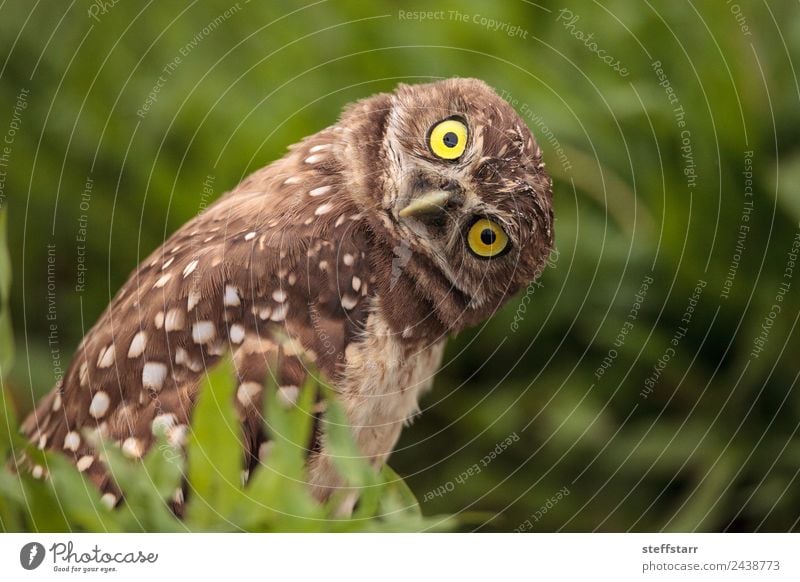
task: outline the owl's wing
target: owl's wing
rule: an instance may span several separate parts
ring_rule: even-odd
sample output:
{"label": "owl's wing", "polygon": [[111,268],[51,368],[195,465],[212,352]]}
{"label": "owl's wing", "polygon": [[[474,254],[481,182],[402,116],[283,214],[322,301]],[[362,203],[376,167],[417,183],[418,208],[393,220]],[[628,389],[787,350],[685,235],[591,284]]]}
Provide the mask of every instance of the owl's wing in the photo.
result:
{"label": "owl's wing", "polygon": [[[237,406],[242,421],[247,469],[265,452],[261,400],[262,385],[269,362],[277,362],[277,381],[286,400],[295,399],[306,373],[301,351],[332,380],[343,372],[345,347],[361,333],[371,288],[367,252],[370,236],[353,207],[329,187],[323,196],[305,196],[289,204],[284,196],[273,201],[262,191],[233,191],[173,235],[137,269],[81,343],[62,382],[44,398],[23,425],[23,432],[40,447],[63,451],[105,492],[108,503],[117,503],[119,494],[97,457],[86,431],[95,431],[120,444],[126,456],[141,457],[151,445],[155,428],[164,427],[171,445],[183,447],[197,390],[204,371],[216,364],[224,353],[231,349],[238,377]],[[33,467],[34,474],[45,472],[43,467]]]}

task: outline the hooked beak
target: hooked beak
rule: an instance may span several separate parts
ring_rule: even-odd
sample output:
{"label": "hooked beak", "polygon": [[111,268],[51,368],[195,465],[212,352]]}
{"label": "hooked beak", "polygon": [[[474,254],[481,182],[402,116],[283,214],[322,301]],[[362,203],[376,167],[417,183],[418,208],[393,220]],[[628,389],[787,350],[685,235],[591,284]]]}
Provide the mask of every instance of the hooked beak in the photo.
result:
{"label": "hooked beak", "polygon": [[433,190],[413,200],[407,205],[399,211],[399,216],[403,218],[441,212],[453,196],[453,192],[444,190]]}

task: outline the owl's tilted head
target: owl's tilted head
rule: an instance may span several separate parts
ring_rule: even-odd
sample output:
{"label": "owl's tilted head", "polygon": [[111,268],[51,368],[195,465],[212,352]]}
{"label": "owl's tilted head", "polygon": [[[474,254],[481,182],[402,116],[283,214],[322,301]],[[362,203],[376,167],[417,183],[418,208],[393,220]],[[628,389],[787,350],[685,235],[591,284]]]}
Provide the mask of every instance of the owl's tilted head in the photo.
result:
{"label": "owl's tilted head", "polygon": [[342,122],[353,128],[349,140],[358,176],[351,177],[358,203],[373,208],[395,249],[394,269],[403,261],[403,252],[416,258],[418,269],[411,268],[408,276],[416,279],[416,290],[430,290],[430,301],[455,330],[477,323],[492,314],[505,300],[536,277],[542,269],[553,243],[553,228],[551,180],[544,169],[540,149],[525,123],[510,105],[481,80],[456,78],[423,85],[401,85],[391,94],[378,95],[358,103],[345,112]]}

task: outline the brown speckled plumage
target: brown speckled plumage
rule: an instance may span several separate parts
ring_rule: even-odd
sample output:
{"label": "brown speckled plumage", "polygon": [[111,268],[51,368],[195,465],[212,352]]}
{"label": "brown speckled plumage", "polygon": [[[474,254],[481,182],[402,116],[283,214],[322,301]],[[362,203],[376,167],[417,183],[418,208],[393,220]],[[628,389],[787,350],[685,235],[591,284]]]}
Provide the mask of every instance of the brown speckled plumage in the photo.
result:
{"label": "brown speckled plumage", "polygon": [[[400,85],[393,94],[380,94],[348,106],[338,123],[292,146],[285,157],[256,172],[173,235],[138,267],[82,342],[62,383],[43,399],[22,426],[27,436],[41,447],[63,451],[103,490],[110,505],[120,496],[91,446],[87,431],[98,430],[132,457],[143,456],[152,442],[154,425],[166,427],[171,444],[183,447],[201,375],[230,349],[237,371],[237,403],[247,455],[245,470],[252,470],[269,450],[260,416],[262,384],[271,362],[286,403],[292,402],[304,380],[303,352],[330,378],[346,408],[361,450],[378,465],[389,456],[404,422],[416,411],[418,394],[431,385],[447,336],[489,318],[513,294],[537,276],[552,246],[551,184],[535,140],[513,109],[480,80],[452,79],[426,85]],[[507,232],[511,251],[491,259],[479,258],[466,249],[466,230],[477,217],[490,217]],[[427,144],[431,127],[455,115],[470,131],[465,151],[457,160],[437,159]],[[309,481],[320,499],[340,483],[324,456],[324,435],[317,435],[309,456]],[[430,190],[445,192],[449,201],[436,211],[403,219],[398,212]]]}

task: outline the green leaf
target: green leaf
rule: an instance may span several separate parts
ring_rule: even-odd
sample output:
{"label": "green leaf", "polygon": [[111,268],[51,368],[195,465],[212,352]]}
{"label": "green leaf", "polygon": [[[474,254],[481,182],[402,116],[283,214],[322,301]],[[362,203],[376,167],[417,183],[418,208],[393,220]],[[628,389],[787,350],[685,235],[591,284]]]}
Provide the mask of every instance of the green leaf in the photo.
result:
{"label": "green leaf", "polygon": [[[374,516],[378,511],[382,485],[377,472],[360,450],[355,440],[344,409],[341,404],[335,396],[329,395],[323,428],[326,438],[327,454],[346,486],[360,489],[359,502],[353,516],[358,519]],[[332,498],[330,505],[336,510],[336,502],[341,500],[344,495],[337,495]],[[329,389],[328,394],[334,393]]]}
{"label": "green leaf", "polygon": [[[49,477],[46,482],[52,490],[54,498],[59,500],[59,509],[64,515],[65,520],[69,525],[68,531],[76,529],[83,531],[108,531],[112,532],[123,531],[116,522],[114,514],[110,514],[100,500],[100,495],[95,485],[84,476],[66,456],[53,452],[44,455]],[[52,511],[53,507],[31,507],[35,514]]]}
{"label": "green leaf", "polygon": [[246,490],[247,498],[252,510],[242,522],[246,530],[293,531],[317,531],[316,520],[321,520],[324,516],[321,506],[312,496],[306,482],[306,462],[313,424],[313,407],[318,390],[316,381],[309,375],[301,390],[295,405],[289,407],[279,398],[274,379],[269,375],[265,381],[264,414],[269,440],[270,453],[264,463],[256,469]]}
{"label": "green leaf", "polygon": [[11,261],[7,245],[7,208],[0,206],[0,377],[4,378],[8,376],[14,361],[14,343],[9,304],[11,277]]}
{"label": "green leaf", "polygon": [[[167,504],[166,498],[171,489],[163,487],[163,483],[155,483],[147,468],[155,463],[153,457],[162,454],[157,450],[151,450],[144,462],[126,458],[118,446],[112,443],[103,441],[101,458],[108,466],[111,476],[123,494],[124,502],[115,510],[107,510],[117,518],[124,531],[165,532],[185,531],[185,529],[173,515]],[[163,475],[159,475],[159,480],[163,479]],[[174,484],[178,479],[172,479]]]}
{"label": "green leaf", "polygon": [[225,516],[229,514],[234,503],[240,496],[243,455],[240,434],[241,428],[234,409],[235,384],[233,380],[235,376],[231,359],[225,358],[207,374],[199,393],[198,399],[193,415],[193,420],[188,447],[188,474],[190,486],[190,499],[187,505],[187,515],[192,523],[202,528],[210,528],[214,523],[225,528]]}
{"label": "green leaf", "polygon": [[381,472],[381,476],[385,482],[384,491],[381,506],[384,513],[389,514],[399,514],[405,517],[422,518],[422,512],[419,503],[414,494],[403,479],[388,465],[384,465]]}
{"label": "green leaf", "polygon": [[[0,463],[4,463],[12,451],[14,443],[17,439],[18,424],[14,412],[11,397],[4,387],[0,389]],[[4,383],[2,377],[0,377],[0,388]]]}

